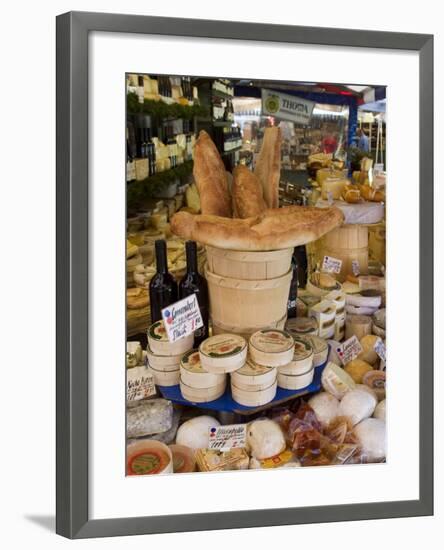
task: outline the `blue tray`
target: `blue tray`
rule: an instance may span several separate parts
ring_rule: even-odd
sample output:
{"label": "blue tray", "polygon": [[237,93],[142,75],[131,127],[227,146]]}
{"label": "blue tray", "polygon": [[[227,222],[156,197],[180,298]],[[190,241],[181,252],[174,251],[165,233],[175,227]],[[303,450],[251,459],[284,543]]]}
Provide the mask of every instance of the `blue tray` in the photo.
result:
{"label": "blue tray", "polygon": [[179,385],[171,386],[157,386],[163,397],[175,403],[188,406],[194,406],[205,409],[228,412],[247,415],[278,405],[295,398],[314,392],[319,391],[321,387],[321,375],[328,361],[328,360],[322,365],[315,368],[315,373],[312,383],[308,386],[299,390],[289,390],[277,387],[277,392],[275,398],[265,405],[257,407],[248,407],[240,404],[232,399],[230,384],[227,384],[227,388],[224,394],[219,398],[213,401],[204,403],[195,403],[187,400],[182,396]]}

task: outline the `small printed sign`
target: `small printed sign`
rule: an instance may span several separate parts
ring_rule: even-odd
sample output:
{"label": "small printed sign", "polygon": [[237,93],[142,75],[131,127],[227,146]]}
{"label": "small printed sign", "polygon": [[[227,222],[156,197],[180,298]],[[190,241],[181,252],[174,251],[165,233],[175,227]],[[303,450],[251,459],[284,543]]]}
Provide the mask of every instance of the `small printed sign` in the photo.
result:
{"label": "small printed sign", "polygon": [[141,366],[127,369],[127,401],[135,401],[147,398],[156,395],[156,390],[153,376],[145,366]]}
{"label": "small printed sign", "polygon": [[308,125],[310,121],[315,104],[315,102],[291,95],[268,89],[262,89],[262,114],[265,116],[273,116],[281,120],[286,120],[298,123],[304,125]]}
{"label": "small printed sign", "polygon": [[378,338],[374,346],[374,349],[377,354],[384,363],[385,365],[386,359],[386,347],[382,339]]}
{"label": "small printed sign", "polygon": [[162,316],[169,341],[174,342],[193,333],[197,329],[203,327],[203,322],[197,299],[196,294],[191,295],[161,310]]}
{"label": "small printed sign", "polygon": [[345,341],[339,346],[336,349],[338,356],[343,364],[345,365],[357,357],[363,350],[363,349],[356,335],[353,335],[352,337]]}
{"label": "small printed sign", "polygon": [[340,273],[342,265],[342,260],[329,256],[324,256],[322,266],[322,270],[325,271],[335,273]]}
{"label": "small printed sign", "polygon": [[213,450],[226,451],[235,448],[242,448],[246,446],[246,439],[247,435],[246,430],[246,424],[234,424],[232,425],[228,425],[209,428],[209,444],[208,448]]}
{"label": "small printed sign", "polygon": [[333,195],[331,191],[328,191],[327,194],[327,200],[329,205],[331,206],[333,203]]}
{"label": "small printed sign", "polygon": [[358,260],[352,260],[352,271],[355,277],[359,276],[360,272],[360,265]]}

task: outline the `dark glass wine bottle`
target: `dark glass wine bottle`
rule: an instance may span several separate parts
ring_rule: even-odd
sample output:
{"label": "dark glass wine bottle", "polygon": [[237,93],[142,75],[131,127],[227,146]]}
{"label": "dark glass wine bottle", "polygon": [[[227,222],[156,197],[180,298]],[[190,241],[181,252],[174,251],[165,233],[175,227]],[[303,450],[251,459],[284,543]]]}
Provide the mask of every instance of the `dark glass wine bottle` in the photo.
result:
{"label": "dark glass wine bottle", "polygon": [[293,253],[291,263],[292,277],[291,281],[287,306],[287,318],[293,318],[297,316],[297,310],[296,305],[297,299],[298,277],[298,268],[297,259],[295,253]]}
{"label": "dark glass wine bottle", "polygon": [[207,281],[198,271],[197,256],[197,247],[195,241],[187,241],[185,246],[186,250],[187,269],[186,273],[179,283],[179,298],[182,299],[194,293],[196,294],[203,322],[203,326],[194,332],[194,339],[195,347],[198,347],[202,341],[208,338],[209,312],[209,305]]}
{"label": "dark glass wine bottle", "polygon": [[163,240],[155,240],[156,266],[156,273],[150,282],[149,287],[151,318],[153,323],[162,318],[161,314],[161,310],[178,300],[178,289],[177,284],[173,276],[168,272],[166,242]]}
{"label": "dark glass wine bottle", "polygon": [[294,256],[296,257],[298,277],[298,288],[305,288],[307,281],[307,270],[308,266],[307,255],[305,245],[301,245],[294,248]]}

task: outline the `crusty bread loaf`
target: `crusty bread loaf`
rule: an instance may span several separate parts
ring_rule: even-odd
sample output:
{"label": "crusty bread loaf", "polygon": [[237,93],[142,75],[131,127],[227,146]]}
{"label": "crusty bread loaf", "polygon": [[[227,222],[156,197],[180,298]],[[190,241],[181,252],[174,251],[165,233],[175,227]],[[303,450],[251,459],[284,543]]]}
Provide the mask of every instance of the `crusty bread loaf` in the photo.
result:
{"label": "crusty bread loaf", "polygon": [[266,210],[266,205],[264,200],[262,186],[256,175],[248,169],[245,165],[238,165],[233,172],[232,196],[233,202],[233,211],[234,217],[245,219],[246,218],[257,216]]}
{"label": "crusty bread loaf", "polygon": [[218,151],[214,143],[208,134],[202,130],[199,134],[195,147],[195,153],[193,173],[199,192],[200,197],[202,214],[216,215],[224,217],[231,217],[232,213],[231,198],[229,194],[225,168]]}
{"label": "crusty bread loaf", "polygon": [[279,205],[279,188],[281,157],[281,131],[279,127],[270,127],[265,129],[263,143],[257,159],[254,172],[257,176],[262,184],[264,200],[269,208],[277,208]]}
{"label": "crusty bread loaf", "polygon": [[268,209],[258,216],[245,219],[232,219],[218,216],[206,215],[198,215],[194,216],[185,212],[176,213],[173,217],[171,223],[171,228],[174,233],[182,238],[194,240],[204,244],[226,249],[260,251],[283,249],[305,244],[320,238],[324,234],[340,225],[344,219],[343,213],[337,207],[325,208],[294,206],[280,208]]}

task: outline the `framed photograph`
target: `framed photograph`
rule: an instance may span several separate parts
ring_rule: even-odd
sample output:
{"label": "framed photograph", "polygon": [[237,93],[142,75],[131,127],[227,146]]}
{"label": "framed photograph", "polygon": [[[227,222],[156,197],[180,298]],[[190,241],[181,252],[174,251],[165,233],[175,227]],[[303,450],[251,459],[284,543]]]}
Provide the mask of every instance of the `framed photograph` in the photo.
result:
{"label": "framed photograph", "polygon": [[433,512],[433,35],[74,12],[57,17],[57,533],[70,538],[113,536],[429,515]]}

